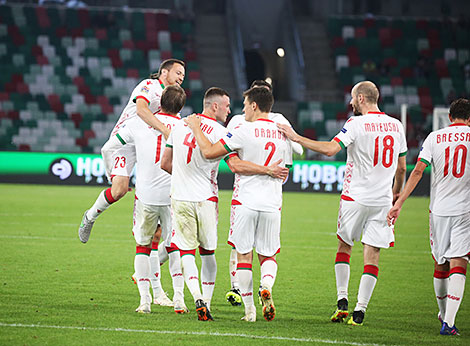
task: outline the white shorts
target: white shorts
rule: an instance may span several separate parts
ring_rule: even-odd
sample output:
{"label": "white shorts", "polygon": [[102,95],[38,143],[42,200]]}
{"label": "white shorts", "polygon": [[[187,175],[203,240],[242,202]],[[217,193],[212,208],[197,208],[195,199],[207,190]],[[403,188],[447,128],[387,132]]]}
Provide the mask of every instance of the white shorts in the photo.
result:
{"label": "white shorts", "polygon": [[145,246],[150,245],[159,223],[162,228],[162,235],[161,239],[165,239],[164,235],[168,236],[171,231],[171,215],[170,206],[164,206],[148,205],[143,203],[136,198],[134,204],[133,227],[133,234],[137,244]]}
{"label": "white shorts", "polygon": [[237,252],[243,254],[250,253],[255,247],[258,254],[268,257],[273,256],[280,251],[280,235],[281,211],[270,212],[258,211],[250,209],[242,205],[232,205],[231,220],[231,226],[229,234],[228,243],[236,248]]}
{"label": "white shorts", "polygon": [[218,203],[209,200],[200,202],[179,201],[172,199],[171,204],[173,215],[173,227],[174,233],[172,241],[180,250],[192,250],[201,247],[206,250],[216,250],[217,244]]}
{"label": "white shorts", "polygon": [[111,173],[111,177],[116,176],[123,176],[130,177],[134,168],[136,161],[136,155],[135,146],[130,144],[126,144],[119,149],[113,152],[111,166],[112,164]]}
{"label": "white shorts", "polygon": [[429,214],[430,232],[430,242],[432,254],[435,260],[439,264],[443,264],[452,258],[464,257],[470,255],[470,213],[468,213],[456,216],[439,216],[431,213]]}
{"label": "white shorts", "polygon": [[339,210],[338,219],[337,236],[348,245],[353,246],[355,241],[359,241],[362,234],[361,242],[368,245],[379,248],[388,248],[394,246],[394,229],[388,226],[386,217],[391,206],[365,206],[353,201],[341,200]]}

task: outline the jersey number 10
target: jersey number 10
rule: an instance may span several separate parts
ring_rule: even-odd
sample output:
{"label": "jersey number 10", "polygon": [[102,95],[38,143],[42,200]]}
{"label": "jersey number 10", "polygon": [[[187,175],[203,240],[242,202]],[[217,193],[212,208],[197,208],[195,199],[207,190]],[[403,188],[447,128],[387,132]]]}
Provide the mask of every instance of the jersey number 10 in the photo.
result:
{"label": "jersey number 10", "polygon": [[[467,147],[461,144],[456,146],[454,150],[453,157],[452,175],[456,178],[460,178],[464,175],[467,155]],[[445,148],[445,157],[444,174],[445,178],[449,173],[450,151],[450,147]],[[460,164],[460,171],[458,171],[459,167],[458,166],[458,160],[460,151],[462,151],[462,156]]]}

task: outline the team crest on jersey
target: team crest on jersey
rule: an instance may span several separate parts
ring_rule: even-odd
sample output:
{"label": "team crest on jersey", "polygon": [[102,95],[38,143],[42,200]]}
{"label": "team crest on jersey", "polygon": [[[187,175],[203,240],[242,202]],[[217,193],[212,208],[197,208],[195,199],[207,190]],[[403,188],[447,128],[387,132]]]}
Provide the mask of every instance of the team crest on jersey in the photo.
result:
{"label": "team crest on jersey", "polygon": [[152,84],[152,81],[147,81],[146,84],[148,85]]}
{"label": "team crest on jersey", "polygon": [[227,133],[227,137],[230,138],[232,137],[232,135],[229,131],[229,133]]}
{"label": "team crest on jersey", "polygon": [[147,94],[151,91],[150,90],[147,86],[143,86],[140,91],[144,93],[148,93]]}
{"label": "team crest on jersey", "polygon": [[344,133],[346,133],[348,131],[344,128],[342,128],[341,132]]}

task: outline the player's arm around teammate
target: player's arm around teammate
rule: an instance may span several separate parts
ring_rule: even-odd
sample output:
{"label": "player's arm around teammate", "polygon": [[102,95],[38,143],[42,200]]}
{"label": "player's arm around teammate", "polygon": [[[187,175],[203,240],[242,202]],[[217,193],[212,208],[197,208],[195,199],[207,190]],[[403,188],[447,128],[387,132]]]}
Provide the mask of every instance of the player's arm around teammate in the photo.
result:
{"label": "player's arm around teammate", "polygon": [[329,156],[333,156],[341,150],[341,146],[337,142],[333,140],[329,142],[312,140],[308,138],[302,136],[298,134],[294,131],[292,127],[285,124],[277,123],[277,125],[281,132],[285,134],[293,143],[298,143],[304,147],[313,151]]}
{"label": "player's arm around teammate", "polygon": [[[247,161],[242,160],[236,155],[232,155],[227,159],[227,163],[232,172],[244,175],[268,175],[274,178],[286,179],[289,171],[289,168],[278,166],[283,160],[279,160],[270,166],[263,166]],[[230,152],[220,141],[213,144],[205,137],[200,127],[201,122],[199,117],[194,114],[184,119],[185,123],[191,128],[203,155],[207,159],[212,159],[220,157]]]}

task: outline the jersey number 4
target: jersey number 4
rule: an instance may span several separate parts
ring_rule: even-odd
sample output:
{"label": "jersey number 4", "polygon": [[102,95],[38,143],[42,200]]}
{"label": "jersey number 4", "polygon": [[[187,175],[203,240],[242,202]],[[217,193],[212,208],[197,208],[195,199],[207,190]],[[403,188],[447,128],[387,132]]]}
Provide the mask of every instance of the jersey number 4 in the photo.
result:
{"label": "jersey number 4", "polygon": [[[393,161],[394,148],[393,147],[394,143],[394,139],[392,136],[388,135],[383,138],[382,143],[382,150],[381,154],[382,157],[381,162],[382,160],[382,164],[385,168],[389,168],[392,165]],[[373,166],[375,167],[379,162],[379,157],[380,151],[379,146],[379,137],[375,138],[374,161]]]}
{"label": "jersey number 4", "polygon": [[[453,159],[452,174],[455,178],[460,178],[464,175],[466,163],[467,153],[467,147],[461,144],[455,147],[453,155]],[[445,148],[445,157],[444,174],[445,178],[449,173],[450,151],[450,147]],[[462,152],[462,157],[460,161],[460,169],[458,166],[458,161],[460,152]]]}
{"label": "jersey number 4", "polygon": [[189,139],[191,135],[191,133],[188,133],[184,139],[184,140],[183,144],[189,147],[188,149],[187,160],[187,164],[189,164],[190,163],[193,151],[196,147],[196,140],[194,136],[190,142]]}

